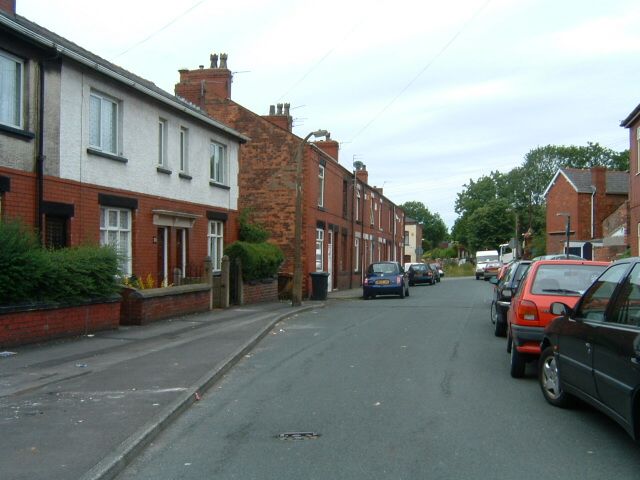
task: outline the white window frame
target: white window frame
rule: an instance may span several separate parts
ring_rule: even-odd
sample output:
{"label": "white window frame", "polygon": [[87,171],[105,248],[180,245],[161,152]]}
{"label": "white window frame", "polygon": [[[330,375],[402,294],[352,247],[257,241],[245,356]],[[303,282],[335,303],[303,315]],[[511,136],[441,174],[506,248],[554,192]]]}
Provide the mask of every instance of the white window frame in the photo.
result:
{"label": "white window frame", "polygon": [[319,165],[318,174],[318,182],[319,186],[318,199],[318,207],[324,207],[324,198],[325,176],[325,168],[323,165]]}
{"label": "white window frame", "polygon": [[180,172],[188,173],[189,161],[188,162],[189,152],[189,132],[188,128],[181,126],[179,132],[179,164]]}
{"label": "white window frame", "polygon": [[354,272],[358,272],[360,268],[360,239],[356,237],[355,239],[354,237],[354,253],[355,257],[354,262],[355,266],[354,268]]}
{"label": "white window frame", "polygon": [[167,138],[168,124],[167,119],[159,118],[158,125],[158,166],[165,168],[169,167],[168,166],[167,157]]}
{"label": "white window frame", "polygon": [[210,220],[208,228],[208,254],[212,262],[212,269],[215,273],[221,271],[221,262],[223,254],[224,244],[224,222],[216,220]]}
{"label": "white window frame", "polygon": [[324,230],[320,228],[316,228],[316,271],[323,271],[324,261]]}
{"label": "white window frame", "polygon": [[[23,92],[24,62],[18,58],[0,51],[0,96],[0,124],[20,129],[24,129],[23,122]],[[11,72],[11,66],[15,66],[15,71]]]}
{"label": "white window frame", "polygon": [[637,167],[636,174],[640,174],[640,126],[638,126],[636,130],[636,138],[637,136],[636,147]]}
{"label": "white window frame", "polygon": [[381,199],[378,210],[378,222],[379,230],[382,231],[383,231],[382,220],[381,221],[382,208],[383,204]]}
{"label": "white window frame", "polygon": [[[132,276],[132,224],[133,214],[132,210],[128,209],[100,206],[100,246],[110,245],[114,247],[120,256],[120,268],[123,275],[128,276]],[[115,221],[111,222],[112,217]]]}
{"label": "white window frame", "polygon": [[374,213],[374,198],[372,195],[370,205],[370,225],[373,226],[374,226],[375,222]]}
{"label": "white window frame", "polygon": [[[120,129],[120,105],[119,101],[107,95],[91,90],[89,102],[89,143],[90,147],[97,150],[115,155],[119,155]],[[106,122],[110,119],[112,123],[112,129],[107,129]],[[98,112],[94,109],[99,106]],[[93,131],[96,126],[98,131]],[[97,114],[97,118],[93,117]]]}
{"label": "white window frame", "polygon": [[225,145],[212,141],[210,143],[210,181],[224,185],[228,185],[228,160],[227,149]]}

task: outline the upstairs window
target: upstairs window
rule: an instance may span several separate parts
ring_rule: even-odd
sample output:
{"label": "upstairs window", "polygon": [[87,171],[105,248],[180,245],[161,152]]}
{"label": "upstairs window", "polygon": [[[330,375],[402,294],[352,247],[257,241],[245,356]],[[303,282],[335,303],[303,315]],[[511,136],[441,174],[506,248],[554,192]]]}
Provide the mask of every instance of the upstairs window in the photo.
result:
{"label": "upstairs window", "polygon": [[188,129],[181,126],[179,134],[179,142],[180,150],[179,154],[180,164],[180,171],[184,173],[188,172]]}
{"label": "upstairs window", "polygon": [[167,168],[167,120],[160,118],[158,124],[158,166],[165,168]]}
{"label": "upstairs window", "polygon": [[325,173],[325,167],[321,165],[319,165],[318,178],[318,184],[319,188],[318,193],[318,206],[323,208],[324,204],[324,195]]}
{"label": "upstairs window", "polygon": [[93,91],[90,95],[90,137],[89,142],[91,147],[114,155],[118,155],[118,102],[108,97]]}
{"label": "upstairs window", "polygon": [[210,143],[210,180],[219,184],[228,185],[228,164],[226,146],[212,142]]}
{"label": "upstairs window", "polygon": [[22,106],[22,102],[23,90],[22,86],[23,72],[23,63],[19,59],[4,53],[0,53],[0,123],[15,128],[23,129]]}

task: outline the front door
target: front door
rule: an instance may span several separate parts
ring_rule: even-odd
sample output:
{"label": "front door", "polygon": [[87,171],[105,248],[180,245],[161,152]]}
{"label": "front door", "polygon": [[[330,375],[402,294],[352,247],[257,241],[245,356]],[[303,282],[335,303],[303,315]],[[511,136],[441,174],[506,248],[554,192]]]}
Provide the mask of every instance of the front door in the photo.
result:
{"label": "front door", "polygon": [[164,283],[168,284],[169,280],[168,275],[168,227],[158,227],[157,232],[157,265],[158,279],[157,286],[160,287]]}
{"label": "front door", "polygon": [[328,292],[332,291],[333,279],[333,250],[334,234],[333,230],[329,230],[328,233],[327,258],[327,270],[329,275],[327,279],[328,283]]}

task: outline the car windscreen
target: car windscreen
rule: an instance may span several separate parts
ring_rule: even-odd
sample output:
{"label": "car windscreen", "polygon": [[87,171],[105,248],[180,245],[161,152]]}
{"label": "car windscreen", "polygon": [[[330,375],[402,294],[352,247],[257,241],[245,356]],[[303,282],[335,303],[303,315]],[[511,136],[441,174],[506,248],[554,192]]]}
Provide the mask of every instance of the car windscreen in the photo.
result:
{"label": "car windscreen", "polygon": [[385,274],[393,274],[398,273],[398,267],[394,264],[371,264],[368,270],[368,273]]}
{"label": "car windscreen", "polygon": [[580,296],[598,277],[605,270],[606,266],[602,265],[580,264],[553,264],[540,265],[536,273],[531,289],[532,294],[553,295]]}
{"label": "car windscreen", "polygon": [[496,255],[491,255],[487,256],[480,256],[476,258],[478,264],[479,263],[485,263],[490,262],[499,261],[499,257]]}

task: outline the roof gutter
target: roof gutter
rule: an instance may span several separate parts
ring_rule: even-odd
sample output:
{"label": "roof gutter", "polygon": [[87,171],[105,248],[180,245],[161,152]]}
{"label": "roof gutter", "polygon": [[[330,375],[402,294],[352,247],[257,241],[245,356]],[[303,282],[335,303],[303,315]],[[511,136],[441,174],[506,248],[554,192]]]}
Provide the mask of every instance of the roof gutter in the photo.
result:
{"label": "roof gutter", "polygon": [[141,84],[122,75],[103,65],[57,43],[0,14],[0,25],[5,25],[25,36],[41,44],[54,49],[59,53],[99,72],[119,82],[127,85],[140,92],[176,109],[181,110],[187,114],[196,118],[240,140],[240,143],[246,143],[250,138],[231,128],[210,118],[209,116],[200,113],[178,102],[156,92]]}

